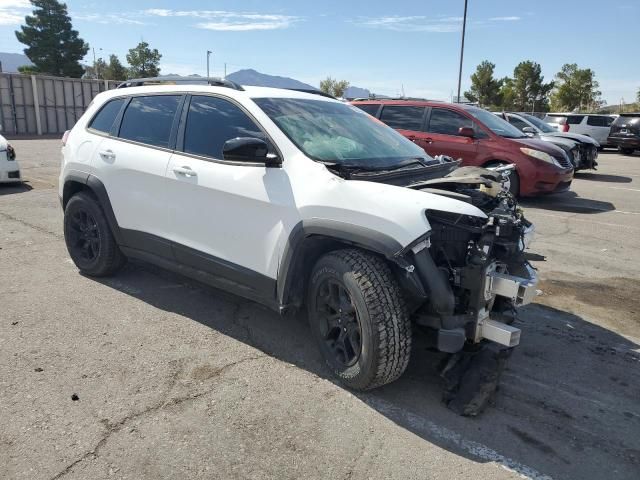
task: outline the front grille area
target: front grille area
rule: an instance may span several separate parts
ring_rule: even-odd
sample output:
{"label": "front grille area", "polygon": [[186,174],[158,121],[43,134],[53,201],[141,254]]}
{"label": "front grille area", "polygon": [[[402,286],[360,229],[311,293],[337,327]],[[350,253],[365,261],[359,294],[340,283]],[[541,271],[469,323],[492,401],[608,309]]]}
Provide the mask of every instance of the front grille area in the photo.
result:
{"label": "front grille area", "polygon": [[573,165],[567,154],[564,152],[562,152],[562,156],[554,156],[554,157],[562,167],[566,169],[573,168]]}

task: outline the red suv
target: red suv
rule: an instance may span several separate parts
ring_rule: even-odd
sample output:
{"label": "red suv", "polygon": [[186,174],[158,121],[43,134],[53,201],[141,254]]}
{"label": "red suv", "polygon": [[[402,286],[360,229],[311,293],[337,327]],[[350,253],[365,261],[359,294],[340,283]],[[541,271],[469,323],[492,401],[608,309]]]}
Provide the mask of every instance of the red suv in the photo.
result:
{"label": "red suv", "polygon": [[352,101],[352,104],[392,127],[420,146],[431,156],[442,154],[461,160],[463,165],[490,167],[513,163],[517,166],[511,176],[510,189],[516,195],[529,196],[544,193],[554,193],[568,190],[573,177],[573,168],[570,160],[563,150],[549,143],[529,138],[519,130],[490,112],[477,107],[433,101],[403,100]]}

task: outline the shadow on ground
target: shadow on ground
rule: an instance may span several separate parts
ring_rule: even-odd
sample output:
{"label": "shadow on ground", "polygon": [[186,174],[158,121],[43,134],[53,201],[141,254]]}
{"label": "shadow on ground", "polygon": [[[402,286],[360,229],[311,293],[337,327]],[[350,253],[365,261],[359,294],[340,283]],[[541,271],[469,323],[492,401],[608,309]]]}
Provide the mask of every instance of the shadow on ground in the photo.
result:
{"label": "shadow on ground", "polygon": [[[441,403],[442,387],[436,368],[444,355],[428,350],[417,338],[409,367],[401,379],[375,391],[356,394],[363,402],[397,424],[427,441],[476,462],[496,462],[529,478],[636,478],[640,463],[640,410],[637,400],[640,396],[640,357],[637,344],[576,315],[540,305],[532,305],[524,309],[516,324],[523,330],[522,342],[509,361],[494,405],[479,418],[466,418],[455,415]],[[311,336],[303,314],[282,317],[255,304],[145,264],[130,264],[119,276],[101,282],[165,311],[174,312],[261,350],[267,354],[332,381]],[[221,317],[216,306],[222,301],[235,305],[234,314]],[[166,289],[167,283],[182,285],[178,288]]]}
{"label": "shadow on ground", "polygon": [[520,204],[525,207],[531,207],[545,210],[566,212],[571,213],[594,214],[612,211],[616,208],[614,204],[610,202],[583,198],[573,191],[569,191],[561,194],[531,198],[524,198],[520,200]]}
{"label": "shadow on ground", "polygon": [[625,176],[608,174],[587,172],[575,172],[575,179],[588,180],[604,182],[611,183],[631,183],[633,178]]}
{"label": "shadow on ground", "polygon": [[0,196],[5,195],[28,192],[34,188],[26,183],[7,183],[5,184],[0,184]]}

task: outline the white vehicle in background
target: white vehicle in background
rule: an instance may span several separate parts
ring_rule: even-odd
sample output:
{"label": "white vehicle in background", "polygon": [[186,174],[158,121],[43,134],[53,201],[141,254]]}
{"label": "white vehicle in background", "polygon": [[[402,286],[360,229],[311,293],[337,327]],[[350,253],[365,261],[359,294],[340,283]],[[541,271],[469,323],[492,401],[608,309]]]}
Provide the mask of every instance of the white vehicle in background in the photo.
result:
{"label": "white vehicle in background", "polygon": [[612,115],[589,114],[567,113],[548,113],[544,119],[544,121],[557,130],[561,132],[568,132],[586,135],[594,139],[603,147],[608,146],[607,139],[609,135],[612,124],[616,117]]}
{"label": "white vehicle in background", "polygon": [[15,151],[13,148],[1,134],[0,137],[0,183],[5,183],[22,182],[19,165],[16,159]]}

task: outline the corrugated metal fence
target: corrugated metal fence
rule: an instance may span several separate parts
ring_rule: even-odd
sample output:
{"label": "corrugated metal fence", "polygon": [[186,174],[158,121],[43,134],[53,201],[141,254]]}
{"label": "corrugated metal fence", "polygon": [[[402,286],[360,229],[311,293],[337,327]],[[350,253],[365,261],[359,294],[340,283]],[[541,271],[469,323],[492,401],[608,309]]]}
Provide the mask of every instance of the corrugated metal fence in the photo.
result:
{"label": "corrugated metal fence", "polygon": [[61,134],[72,127],[98,93],[115,87],[121,82],[102,80],[79,79],[34,75],[27,75],[8,73],[0,73],[0,133],[8,135],[34,135]]}

